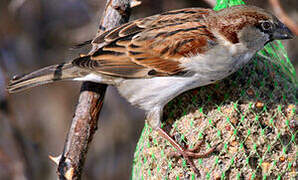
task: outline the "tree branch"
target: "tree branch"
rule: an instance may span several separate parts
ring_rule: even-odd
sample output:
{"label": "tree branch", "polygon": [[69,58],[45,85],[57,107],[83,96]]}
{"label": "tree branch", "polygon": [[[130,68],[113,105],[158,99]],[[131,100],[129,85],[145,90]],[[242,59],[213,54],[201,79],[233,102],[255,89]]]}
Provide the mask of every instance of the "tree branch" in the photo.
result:
{"label": "tree branch", "polygon": [[281,6],[280,2],[278,1],[280,0],[269,0],[270,4],[271,4],[272,8],[275,13],[286,25],[287,26],[292,30],[295,35],[298,35],[298,25],[286,14]]}
{"label": "tree branch", "polygon": [[202,0],[209,5],[209,6],[213,8],[213,6],[214,8],[216,4],[216,0]]}
{"label": "tree branch", "polygon": [[6,164],[11,170],[12,178],[15,179],[24,179],[22,178],[33,179],[33,170],[32,163],[30,163],[30,159],[28,153],[28,149],[18,126],[15,115],[14,110],[11,106],[9,97],[7,93],[4,88],[7,83],[6,71],[3,67],[0,62],[0,82],[2,81],[3,84],[0,83],[0,119],[2,120],[1,125],[3,126],[7,122],[7,132],[3,132],[9,134],[10,139],[7,141],[12,141],[13,146],[5,146],[6,149],[13,148],[15,153],[11,157],[10,155],[11,160]]}
{"label": "tree branch", "polygon": [[[59,179],[80,179],[85,159],[88,149],[89,144],[92,140],[94,134],[97,128],[97,123],[99,114],[103,104],[103,101],[107,86],[108,85],[94,83],[90,82],[84,82],[81,89],[79,100],[71,126],[69,130],[62,155],[57,158],[52,158],[57,164],[59,161],[58,169],[58,173]],[[129,19],[131,7],[137,6],[141,2],[134,0],[108,0],[106,4],[105,10],[100,21],[98,35],[104,31],[120,25],[128,21]],[[93,42],[93,47],[90,53],[94,52],[103,45],[94,43]]]}

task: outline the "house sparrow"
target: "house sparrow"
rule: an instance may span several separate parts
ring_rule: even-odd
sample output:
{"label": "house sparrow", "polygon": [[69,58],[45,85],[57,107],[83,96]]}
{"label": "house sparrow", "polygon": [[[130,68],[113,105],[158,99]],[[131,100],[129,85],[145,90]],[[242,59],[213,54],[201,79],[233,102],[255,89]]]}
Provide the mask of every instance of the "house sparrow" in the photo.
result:
{"label": "house sparrow", "polygon": [[104,32],[93,40],[91,44],[103,44],[103,47],[98,49],[87,55],[79,57],[69,62],[50,66],[20,77],[16,76],[10,82],[8,89],[11,93],[39,85],[61,80],[91,81],[116,86],[122,96],[132,104],[146,111],[148,123],[173,145],[195,171],[197,171],[189,158],[203,157],[211,153],[214,148],[203,154],[196,153],[184,149],[160,127],[161,123],[163,108],[171,99],[188,90],[213,83],[230,75],[249,62],[256,52],[262,49],[264,45],[276,39],[289,39],[294,37],[290,30],[272,14],[260,8],[252,6],[240,5],[216,11],[210,9],[194,8],[175,10],[133,21]]}

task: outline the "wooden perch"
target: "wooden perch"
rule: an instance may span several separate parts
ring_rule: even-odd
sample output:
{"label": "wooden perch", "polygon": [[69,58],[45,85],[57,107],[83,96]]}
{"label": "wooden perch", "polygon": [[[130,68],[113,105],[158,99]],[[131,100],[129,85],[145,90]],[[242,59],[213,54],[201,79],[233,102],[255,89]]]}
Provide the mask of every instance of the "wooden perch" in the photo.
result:
{"label": "wooden perch", "polygon": [[209,5],[209,6],[213,8],[213,6],[214,8],[216,4],[216,0],[205,0],[203,1]]}
{"label": "wooden perch", "polygon": [[274,12],[286,25],[288,27],[292,30],[295,35],[298,35],[298,25],[286,14],[281,5],[279,1],[280,0],[269,0],[270,3]]}
{"label": "wooden perch", "polygon": [[[104,96],[106,91],[107,85],[88,82],[84,82],[82,85],[78,104],[76,108],[75,115],[68,133],[63,152],[59,161],[57,173],[58,173],[59,179],[80,179],[84,163],[88,150],[89,143],[91,142],[94,134],[97,128],[97,123],[100,111],[102,107],[103,103]],[[106,4],[105,10],[100,21],[99,28],[97,35],[104,31],[120,25],[121,24],[126,23],[129,19],[131,7],[137,6],[141,2],[134,0],[109,0]],[[101,44],[91,44],[94,46],[90,52],[91,53],[101,47]],[[104,163],[103,161],[98,163]]]}
{"label": "wooden perch", "polygon": [[[30,157],[27,145],[18,125],[17,120],[15,116],[15,110],[10,103],[10,99],[7,93],[7,91],[0,89],[0,117],[1,122],[0,125],[4,127],[0,130],[7,134],[9,138],[8,140],[10,145],[7,145],[3,148],[7,150],[13,148],[10,153],[13,153],[7,156],[2,154],[2,157],[0,157],[0,160],[6,159],[11,159],[3,164],[8,167],[8,171],[12,172],[6,172],[11,174],[11,179],[32,179],[34,176],[32,162],[30,161]],[[6,73],[5,69],[3,68],[3,64],[0,63],[0,82],[4,83],[0,85],[0,88],[4,88],[1,86],[7,84],[7,80]],[[0,151],[2,151],[2,149],[0,145]],[[7,127],[3,126],[5,123]]]}

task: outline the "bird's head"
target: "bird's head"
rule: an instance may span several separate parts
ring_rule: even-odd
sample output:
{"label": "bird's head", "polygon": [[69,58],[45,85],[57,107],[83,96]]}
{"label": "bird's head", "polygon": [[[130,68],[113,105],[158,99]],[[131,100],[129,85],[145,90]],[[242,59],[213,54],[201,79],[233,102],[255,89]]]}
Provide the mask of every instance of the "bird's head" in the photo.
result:
{"label": "bird's head", "polygon": [[238,5],[240,6],[235,6],[218,11],[210,18],[208,20],[216,32],[217,32],[221,35],[227,40],[233,44],[238,43],[244,43],[248,48],[252,48],[257,50],[262,49],[264,45],[274,40],[292,39],[294,36],[293,34],[277,17],[263,9],[254,6]]}

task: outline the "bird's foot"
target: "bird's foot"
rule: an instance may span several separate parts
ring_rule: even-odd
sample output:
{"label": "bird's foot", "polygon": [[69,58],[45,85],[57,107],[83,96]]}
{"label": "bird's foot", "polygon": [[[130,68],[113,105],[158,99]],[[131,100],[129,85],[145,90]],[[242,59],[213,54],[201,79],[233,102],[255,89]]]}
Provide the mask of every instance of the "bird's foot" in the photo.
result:
{"label": "bird's foot", "polygon": [[198,151],[204,141],[202,141],[195,146],[194,148],[190,149],[187,150],[183,148],[171,137],[161,128],[158,128],[158,131],[160,135],[166,139],[176,148],[178,152],[173,154],[175,156],[183,156],[183,157],[191,168],[195,173],[200,174],[199,171],[194,164],[192,160],[192,159],[203,158],[204,158],[210,155],[216,148],[217,147],[214,147],[210,148],[207,152],[203,153],[199,153],[195,152]]}

